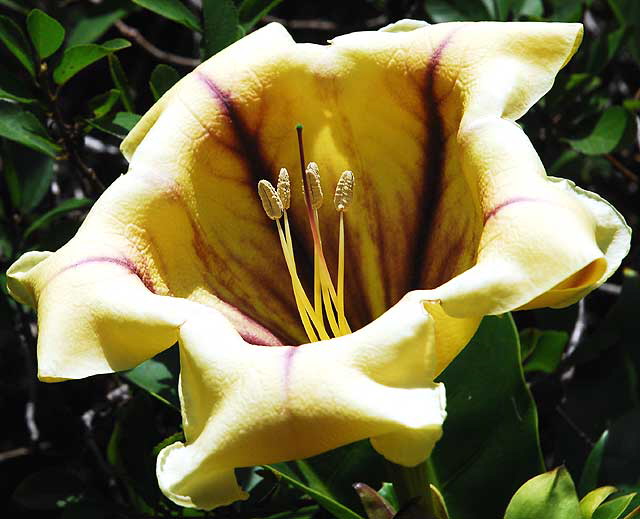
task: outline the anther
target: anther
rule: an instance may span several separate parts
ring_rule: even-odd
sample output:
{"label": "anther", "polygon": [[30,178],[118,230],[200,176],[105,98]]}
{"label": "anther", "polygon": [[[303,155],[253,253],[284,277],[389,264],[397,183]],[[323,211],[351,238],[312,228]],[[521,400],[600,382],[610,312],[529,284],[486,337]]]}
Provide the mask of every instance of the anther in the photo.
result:
{"label": "anther", "polygon": [[341,175],[337,184],[334,197],[334,204],[337,210],[341,212],[347,209],[353,199],[354,179],[354,175],[352,171],[344,171]]}
{"label": "anther", "polygon": [[319,168],[315,162],[310,162],[307,167],[305,173],[307,180],[307,185],[309,186],[311,205],[313,209],[318,209],[323,204],[323,195],[320,181]]}
{"label": "anther", "polygon": [[277,187],[277,193],[280,199],[282,204],[282,208],[285,210],[289,209],[290,205],[290,181],[288,172],[286,168],[281,168],[279,173]]}
{"label": "anther", "polygon": [[283,211],[283,205],[281,200],[273,186],[269,181],[263,179],[258,182],[258,191],[264,210],[268,217],[274,220],[277,220],[282,217]]}

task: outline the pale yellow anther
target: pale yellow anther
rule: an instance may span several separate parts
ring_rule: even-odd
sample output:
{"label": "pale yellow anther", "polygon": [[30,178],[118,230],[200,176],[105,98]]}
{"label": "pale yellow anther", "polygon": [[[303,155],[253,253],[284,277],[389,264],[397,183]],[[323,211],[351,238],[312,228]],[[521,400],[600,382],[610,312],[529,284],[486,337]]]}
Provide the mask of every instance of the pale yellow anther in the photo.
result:
{"label": "pale yellow anther", "polygon": [[310,162],[307,167],[305,173],[310,193],[311,204],[313,209],[318,209],[323,204],[323,195],[320,181],[319,168],[315,162]]}
{"label": "pale yellow anther", "polygon": [[347,170],[342,173],[337,184],[334,197],[334,204],[337,210],[341,212],[347,209],[353,198],[354,180],[354,176],[353,172]]}
{"label": "pale yellow anther", "polygon": [[281,200],[273,186],[269,181],[263,179],[258,182],[258,191],[264,210],[268,217],[274,220],[277,220],[281,218],[283,213],[283,205]]}
{"label": "pale yellow anther", "polygon": [[282,204],[283,209],[285,210],[289,209],[290,205],[290,181],[288,172],[286,168],[281,168],[279,173],[277,187],[277,192]]}

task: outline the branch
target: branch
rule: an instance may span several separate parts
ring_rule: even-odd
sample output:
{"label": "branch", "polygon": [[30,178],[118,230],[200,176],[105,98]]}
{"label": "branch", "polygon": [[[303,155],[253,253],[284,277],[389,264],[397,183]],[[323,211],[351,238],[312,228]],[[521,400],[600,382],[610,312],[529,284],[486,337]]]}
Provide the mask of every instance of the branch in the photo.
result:
{"label": "branch", "polygon": [[639,177],[629,169],[616,158],[610,154],[605,154],[604,157],[621,173],[628,179],[633,182],[637,184],[640,182]]}
{"label": "branch", "polygon": [[144,37],[137,28],[130,26],[119,19],[115,24],[115,25],[122,35],[131,39],[150,54],[159,60],[181,66],[191,67],[194,68],[200,64],[200,60],[194,58],[186,57],[174,54],[161,50]]}

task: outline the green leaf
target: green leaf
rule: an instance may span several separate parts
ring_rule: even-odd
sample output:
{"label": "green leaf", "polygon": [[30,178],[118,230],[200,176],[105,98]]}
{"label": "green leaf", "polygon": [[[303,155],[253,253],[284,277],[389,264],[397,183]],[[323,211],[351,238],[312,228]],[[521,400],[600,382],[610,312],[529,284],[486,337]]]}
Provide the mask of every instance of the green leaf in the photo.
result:
{"label": "green leaf", "polygon": [[544,8],[542,0],[515,0],[513,3],[513,9],[515,17],[531,17],[538,18],[543,15]]}
{"label": "green leaf", "polygon": [[621,106],[615,106],[607,109],[600,117],[590,134],[582,139],[568,140],[569,144],[576,150],[588,155],[596,155],[608,153],[614,150],[620,143],[625,133],[629,119],[628,113]]}
{"label": "green leaf", "polygon": [[25,240],[36,231],[46,226],[61,216],[71,211],[81,209],[89,206],[93,204],[93,200],[84,198],[76,199],[75,198],[63,201],[54,208],[38,218],[28,227],[23,236],[24,241]]}
{"label": "green leaf", "polygon": [[133,101],[131,94],[131,89],[130,85],[119,59],[114,54],[110,54],[108,58],[110,73],[115,85],[119,89],[123,105],[128,112],[135,112]]}
{"label": "green leaf", "polygon": [[144,392],[138,392],[119,412],[107,449],[107,458],[110,464],[115,467],[117,473],[127,489],[130,499],[137,510],[146,516],[154,516],[151,506],[160,499],[160,492],[155,477],[155,463],[154,448],[163,438],[159,431],[151,426],[155,419],[157,411],[154,407],[153,399]]}
{"label": "green leaf", "polygon": [[159,64],[154,69],[151,74],[149,85],[155,100],[157,100],[176,83],[180,80],[180,75],[173,67],[163,64]]}
{"label": "green leaf", "polygon": [[87,120],[86,122],[91,126],[104,132],[119,138],[122,139],[128,134],[135,125],[141,119],[140,115],[128,112],[118,112],[113,116],[109,116],[94,120]]}
{"label": "green leaf", "polygon": [[180,405],[177,390],[178,385],[179,365],[178,354],[176,348],[171,348],[159,354],[155,357],[144,362],[131,370],[124,372],[123,376],[133,383],[145,390],[164,403],[178,410],[180,409]]}
{"label": "green leaf", "polygon": [[132,44],[126,40],[118,38],[106,42],[100,45],[96,44],[80,44],[66,49],[63,54],[61,61],[55,69],[53,75],[54,80],[57,84],[62,85],[83,69],[109,54],[128,47]]}
{"label": "green leaf", "polygon": [[166,18],[181,24],[192,30],[198,31],[202,31],[199,21],[196,15],[179,0],[132,0],[138,5]]}
{"label": "green leaf", "polygon": [[591,73],[596,75],[603,70],[606,66],[616,55],[619,51],[625,38],[628,29],[624,26],[615,31],[609,32],[605,35],[596,39],[591,46],[589,60],[587,66],[587,70]]}
{"label": "green leaf", "polygon": [[471,2],[466,2],[463,0],[430,0],[425,3],[425,10],[433,22],[437,23],[453,21],[467,21],[488,20],[493,18],[484,3],[479,1]]}
{"label": "green leaf", "polygon": [[254,27],[258,21],[259,21],[274,8],[282,2],[282,0],[243,0],[238,9],[238,15],[239,21],[247,32]]}
{"label": "green leaf", "polygon": [[521,365],[520,348],[517,332],[511,315],[500,317],[485,317],[475,335],[468,345],[439,377],[447,389],[447,415],[442,438],[437,444],[431,457],[432,481],[442,491],[451,517],[457,519],[477,519],[479,509],[484,517],[501,517],[510,499],[521,483],[544,470],[538,439],[536,408],[524,379]]}
{"label": "green leaf", "polygon": [[608,430],[605,430],[600,437],[592,449],[584,465],[578,486],[579,491],[579,495],[585,495],[590,491],[596,488],[598,484],[599,475],[605,448],[608,438]]}
{"label": "green leaf", "polygon": [[573,482],[569,474],[563,466],[535,477],[523,485],[513,497],[509,504],[504,519],[581,519],[581,513]]}
{"label": "green leaf", "polygon": [[2,5],[14,10],[20,13],[25,14],[27,13],[28,9],[19,3],[13,0],[0,0],[0,5]]}
{"label": "green leaf", "polygon": [[64,40],[65,34],[65,30],[59,22],[44,12],[39,9],[33,9],[27,17],[27,30],[38,55],[42,59],[46,59],[58,50]]}
{"label": "green leaf", "polygon": [[592,519],[593,514],[595,511],[609,496],[618,490],[612,486],[604,486],[596,489],[590,492],[580,500],[580,508],[584,519]]}
{"label": "green leaf", "polygon": [[70,47],[78,44],[91,43],[102,37],[107,30],[117,21],[123,18],[136,8],[129,0],[107,0],[101,2],[97,5],[92,5],[83,15],[75,26],[70,30],[66,45]]}
{"label": "green leaf", "polygon": [[85,486],[79,478],[68,469],[60,467],[45,469],[27,476],[18,486],[14,492],[13,497],[19,504],[28,509],[42,511],[58,509],[72,497],[82,496]]}
{"label": "green leaf", "polygon": [[98,95],[88,101],[88,105],[96,118],[101,118],[107,115],[112,109],[121,97],[121,92],[117,89],[112,89],[104,93]]}
{"label": "green leaf", "polygon": [[264,466],[269,470],[274,473],[275,476],[284,480],[296,488],[302,491],[310,496],[314,499],[338,519],[363,519],[361,516],[334,499],[333,497],[324,492],[319,491],[304,484],[291,470],[284,462],[271,465]]}
{"label": "green leaf", "polygon": [[13,54],[29,73],[33,77],[35,77],[35,66],[33,61],[29,43],[22,29],[10,18],[0,14],[0,39],[5,45],[9,51]]}
{"label": "green leaf", "polygon": [[597,508],[593,515],[593,519],[619,519],[624,513],[635,496],[637,494],[633,493],[628,495],[619,497],[615,499],[605,502],[604,504]]}
{"label": "green leaf", "polygon": [[0,64],[0,99],[6,99],[28,104],[36,102],[35,95],[30,84],[16,79],[15,75],[6,68]]}
{"label": "green leaf", "polygon": [[59,146],[51,140],[45,128],[36,116],[32,113],[25,110],[19,106],[8,102],[0,101],[0,136],[1,136],[24,145],[54,158],[60,150]]}
{"label": "green leaf", "polygon": [[236,41],[238,33],[237,29],[239,21],[238,16],[238,12],[233,0],[204,0],[202,5],[204,22],[204,59],[208,58]]}
{"label": "green leaf", "polygon": [[547,330],[529,329],[523,331],[520,336],[522,342],[527,341],[526,351],[531,351],[524,366],[524,373],[536,371],[547,373],[553,373],[559,364],[565,347],[568,341],[569,337],[567,333],[563,331]]}

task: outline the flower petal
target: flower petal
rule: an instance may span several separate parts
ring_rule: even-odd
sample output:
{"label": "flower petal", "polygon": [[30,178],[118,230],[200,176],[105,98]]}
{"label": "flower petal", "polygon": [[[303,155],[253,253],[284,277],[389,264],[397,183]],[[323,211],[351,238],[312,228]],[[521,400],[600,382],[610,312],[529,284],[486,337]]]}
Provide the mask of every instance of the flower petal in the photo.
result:
{"label": "flower petal", "polygon": [[180,329],[181,367],[181,395],[186,442],[167,446],[158,457],[157,470],[160,487],[166,495],[180,505],[209,509],[247,497],[235,483],[233,468],[307,457],[363,438],[372,437],[372,444],[384,456],[397,463],[415,465],[424,460],[441,434],[445,403],[444,386],[432,382],[435,362],[433,320],[413,293],[409,295],[374,322],[349,336],[295,347],[266,348],[247,345],[220,315],[208,310],[192,317]]}

